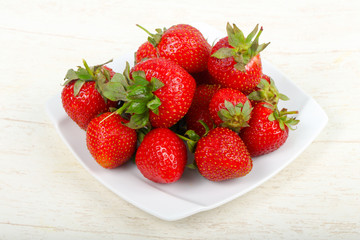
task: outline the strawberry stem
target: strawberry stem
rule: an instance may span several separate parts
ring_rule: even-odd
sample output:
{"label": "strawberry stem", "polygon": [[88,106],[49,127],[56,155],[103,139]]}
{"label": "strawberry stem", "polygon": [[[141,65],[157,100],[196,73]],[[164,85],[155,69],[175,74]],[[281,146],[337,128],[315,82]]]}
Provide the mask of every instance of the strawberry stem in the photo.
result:
{"label": "strawberry stem", "polygon": [[300,112],[296,111],[288,111],[284,110],[286,111],[283,110],[281,111],[280,112],[280,116],[282,116],[292,114],[297,114]]}
{"label": "strawberry stem", "polygon": [[140,28],[146,32],[149,36],[154,37],[154,34],[151,33],[146,29],[140,25],[138,24],[135,25]]}
{"label": "strawberry stem", "polygon": [[93,71],[91,69],[88,65],[86,61],[83,59],[83,63],[85,67],[85,68],[89,74],[93,77],[94,77]]}
{"label": "strawberry stem", "polygon": [[123,104],[123,107],[122,105],[119,109],[118,108],[115,112],[120,115],[130,106],[131,102],[127,102]]}
{"label": "strawberry stem", "polygon": [[110,114],[106,117],[100,121],[100,123],[104,121],[108,118],[114,114],[118,114],[120,115],[127,109],[130,104],[130,102],[127,102],[123,104],[123,106],[118,109]]}

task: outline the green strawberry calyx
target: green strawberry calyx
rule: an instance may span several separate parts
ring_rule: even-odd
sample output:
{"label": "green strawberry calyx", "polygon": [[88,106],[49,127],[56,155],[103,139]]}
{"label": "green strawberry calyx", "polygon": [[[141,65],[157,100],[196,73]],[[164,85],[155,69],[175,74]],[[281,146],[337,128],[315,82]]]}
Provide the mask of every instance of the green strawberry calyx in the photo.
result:
{"label": "green strawberry calyx", "polygon": [[[89,66],[85,60],[83,58],[83,63],[84,67],[79,66],[78,65],[77,70],[71,69],[68,70],[65,76],[63,85],[66,85],[73,81],[76,81],[74,85],[74,96],[77,96],[85,82],[93,81],[97,82],[99,74],[102,74],[110,76],[110,75],[108,70],[103,68],[103,66],[113,61],[111,60],[110,60],[102,64],[97,65],[89,67]],[[98,88],[97,83],[96,86],[97,90],[101,93]]]}
{"label": "green strawberry calyx", "polygon": [[[201,137],[193,130],[187,130],[183,135],[178,133],[177,134],[178,137],[185,141],[186,141],[187,144],[190,152],[194,153],[195,151],[197,142],[199,141]],[[210,129],[206,123],[204,121],[200,120],[199,119],[199,123],[205,128],[205,134],[202,136],[204,137],[207,135],[210,130]]]}
{"label": "green strawberry calyx", "polygon": [[261,79],[259,84],[257,86],[258,90],[254,91],[247,96],[250,100],[267,102],[273,105],[277,105],[280,99],[281,100],[286,101],[290,99],[285,95],[279,92],[272,78],[270,78],[270,83],[264,79]]}
{"label": "green strawberry calyx", "polygon": [[273,113],[269,114],[268,119],[270,121],[278,121],[281,130],[285,130],[285,126],[286,126],[291,130],[295,130],[294,126],[295,126],[301,121],[299,120],[298,120],[294,117],[290,117],[287,115],[297,114],[300,112],[296,111],[289,111],[285,108],[281,108],[283,109],[279,111],[277,107],[266,102],[264,102],[263,105],[265,107],[273,111],[271,112]]}
{"label": "green strawberry calyx", "polygon": [[252,58],[257,55],[267,47],[270,43],[259,44],[259,38],[263,30],[262,26],[258,31],[258,23],[255,27],[252,32],[245,37],[242,31],[241,31],[234,23],[232,27],[228,22],[226,27],[228,38],[228,42],[231,47],[230,48],[224,47],[217,50],[216,52],[212,54],[212,57],[217,57],[215,58],[221,59],[233,57],[236,62],[234,66],[237,70],[241,71],[245,71],[245,67],[247,63],[249,63]]}
{"label": "green strawberry calyx", "polygon": [[218,115],[223,122],[219,125],[222,127],[226,127],[238,133],[239,133],[242,128],[247,127],[249,127],[248,122],[250,119],[251,112],[253,108],[251,106],[249,101],[247,101],[243,104],[244,103],[239,103],[236,105],[226,100],[224,101],[225,108],[221,109],[218,111]]}
{"label": "green strawberry calyx", "polygon": [[126,67],[123,74],[117,73],[108,82],[105,77],[100,78],[99,87],[106,98],[107,98],[113,101],[123,101],[123,105],[113,113],[120,114],[120,115],[124,113],[130,114],[130,122],[123,124],[133,129],[140,129],[144,127],[150,128],[149,117],[149,112],[151,111],[156,114],[159,114],[159,107],[161,103],[160,99],[153,93],[165,85],[157,78],[153,78],[149,81],[146,80],[145,72],[141,71],[132,72],[132,77],[130,77],[130,67],[129,63],[126,63]]}
{"label": "green strawberry calyx", "polygon": [[[187,144],[188,148],[191,153],[195,153],[196,146],[198,142],[201,138],[206,136],[210,130],[206,123],[201,120],[198,121],[203,125],[203,126],[205,129],[205,134],[201,137],[193,130],[187,130],[184,134],[184,135],[178,133],[176,134],[180,139],[184,140]],[[186,165],[188,168],[193,169],[197,169],[196,163],[194,160],[193,162]]]}
{"label": "green strawberry calyx", "polygon": [[156,33],[155,34],[151,33],[146,29],[138,24],[135,25],[140,28],[146,32],[149,35],[148,40],[152,45],[156,48],[160,42],[162,37],[164,33],[167,29],[165,28],[162,29],[160,28],[155,29]]}

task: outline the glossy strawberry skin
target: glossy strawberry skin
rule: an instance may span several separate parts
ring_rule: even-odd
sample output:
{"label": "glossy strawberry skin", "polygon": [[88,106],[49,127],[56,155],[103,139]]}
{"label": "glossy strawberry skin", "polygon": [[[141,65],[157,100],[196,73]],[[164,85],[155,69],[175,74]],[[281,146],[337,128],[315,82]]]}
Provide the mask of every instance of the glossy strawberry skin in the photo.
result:
{"label": "glossy strawberry skin", "polygon": [[[242,92],[246,95],[250,93],[259,83],[262,75],[262,65],[259,53],[249,61],[245,67],[246,71],[242,71],[238,70],[234,67],[236,63],[233,57],[223,58],[225,59],[219,59],[214,57],[210,57],[208,63],[208,69],[209,73],[213,76],[217,83],[224,87],[231,88],[238,90]],[[228,42],[228,37],[226,37],[221,39],[216,43],[212,49],[211,54],[215,53],[219,49],[224,47],[229,48],[233,48]]]}
{"label": "glossy strawberry skin", "polygon": [[287,140],[289,131],[288,127],[284,124],[284,130],[281,130],[278,120],[271,121],[268,119],[269,115],[273,112],[271,109],[264,107],[265,102],[259,102],[254,106],[249,124],[250,126],[245,128],[241,130],[240,135],[248,149],[251,156],[254,157],[266,154],[274,151],[281,147],[285,142]]}
{"label": "glossy strawberry skin", "polygon": [[199,136],[203,136],[205,133],[205,129],[203,125],[199,121],[203,121],[211,130],[214,126],[213,121],[210,115],[209,109],[209,105],[210,101],[215,93],[220,89],[220,85],[212,85],[205,84],[197,86],[191,106],[186,116],[186,121],[187,129],[195,131]]}
{"label": "glossy strawberry skin", "polygon": [[153,76],[158,79],[165,85],[153,93],[160,99],[161,103],[158,115],[150,111],[150,122],[153,127],[159,127],[168,128],[177,123],[182,118],[183,118],[189,109],[193,98],[196,87],[195,81],[191,75],[178,65],[170,60],[159,58],[154,58],[143,61],[137,64],[132,68],[131,73],[135,71],[144,71],[146,75],[146,78],[149,82]]}
{"label": "glossy strawberry skin", "polygon": [[96,89],[94,81],[90,81],[85,83],[80,90],[77,96],[74,96],[74,87],[75,81],[72,81],[63,88],[61,96],[64,109],[70,118],[81,128],[85,130],[92,119],[102,113],[109,111],[109,107],[116,107],[118,103],[110,101],[105,102],[104,98],[101,95]]}
{"label": "glossy strawberry skin", "polygon": [[218,115],[218,113],[221,109],[225,109],[225,103],[224,105],[225,100],[230,101],[233,105],[237,105],[239,103],[245,104],[245,102],[250,100],[243,94],[243,93],[237,90],[229,88],[222,88],[215,93],[212,98],[209,105],[209,110],[210,114],[216,125],[220,125],[223,121],[221,119]]}
{"label": "glossy strawberry skin", "polygon": [[136,153],[135,161],[138,168],[145,178],[157,183],[171,183],[180,179],[184,171],[187,161],[187,152],[185,144],[174,132],[166,128],[158,128],[152,130],[145,136]]}
{"label": "glossy strawberry skin", "polygon": [[155,58],[157,57],[157,53],[155,48],[151,43],[147,41],[148,42],[143,43],[138,49],[135,55],[135,62],[138,63],[144,59],[147,58]]}
{"label": "glossy strawberry skin", "polygon": [[238,135],[230,129],[218,127],[212,130],[204,137],[199,140],[195,152],[195,160],[200,174],[209,180],[214,181],[222,181],[245,176],[252,170],[252,161],[244,143]]}
{"label": "glossy strawberry skin", "polygon": [[107,112],[91,120],[86,133],[86,139],[87,147],[93,157],[102,167],[111,169],[119,166],[128,161],[135,152],[137,140],[137,135],[136,131],[122,124],[128,122],[119,115],[113,113]]}
{"label": "glossy strawberry skin", "polygon": [[[159,57],[168,59],[174,61],[190,73],[200,72],[206,70],[207,66],[207,62],[210,55],[211,47],[198,29],[186,24],[179,24],[173,26],[166,30],[157,46]],[[136,61],[138,62],[145,57],[150,58],[156,56],[156,50],[151,50],[151,45],[145,43],[145,45],[141,45],[136,54]]]}

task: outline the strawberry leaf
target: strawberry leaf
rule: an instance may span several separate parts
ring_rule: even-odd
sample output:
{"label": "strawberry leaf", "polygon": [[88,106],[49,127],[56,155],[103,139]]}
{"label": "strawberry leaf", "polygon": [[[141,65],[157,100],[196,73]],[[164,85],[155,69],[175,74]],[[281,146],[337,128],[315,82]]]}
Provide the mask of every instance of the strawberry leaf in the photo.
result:
{"label": "strawberry leaf", "polygon": [[232,118],[232,117],[228,110],[224,109],[220,109],[218,112],[218,116],[219,116],[221,120],[225,122],[225,121],[229,121],[227,120]]}
{"label": "strawberry leaf", "polygon": [[130,128],[135,129],[139,129],[145,127],[149,122],[149,111],[147,111],[141,114],[136,114],[132,115],[129,122],[124,125],[128,126]]}
{"label": "strawberry leaf", "polygon": [[244,120],[247,121],[250,119],[251,113],[253,109],[254,108],[250,107],[250,102],[248,101],[246,101],[244,105],[243,104],[241,112],[244,117]]}
{"label": "strawberry leaf", "polygon": [[226,100],[224,102],[225,108],[229,111],[230,115],[234,115],[235,113],[235,109],[234,105],[230,102]]}
{"label": "strawberry leaf", "polygon": [[77,96],[79,93],[82,87],[85,83],[87,81],[81,80],[77,80],[74,85],[74,96]]}
{"label": "strawberry leaf", "polygon": [[274,121],[275,119],[275,117],[273,113],[271,113],[268,117],[269,122],[270,121]]}
{"label": "strawberry leaf", "polygon": [[108,99],[112,101],[117,101],[122,100],[120,101],[125,101],[127,100],[126,95],[123,90],[124,90],[123,86],[119,83],[108,82],[102,89],[102,94]]}
{"label": "strawberry leaf", "polygon": [[230,48],[220,48],[220,49],[216,51],[216,52],[212,54],[212,57],[215,57],[219,59],[222,59],[226,58],[234,56],[233,55],[233,50]]}
{"label": "strawberry leaf", "polygon": [[150,79],[152,80],[150,81],[152,89],[151,87],[151,89],[153,92],[159,89],[164,86],[164,83],[160,81],[160,80],[154,77]]}
{"label": "strawberry leaf", "polygon": [[76,72],[77,75],[79,79],[84,80],[91,80],[93,77],[87,70],[83,68],[79,68]]}
{"label": "strawberry leaf", "polygon": [[228,36],[228,41],[231,46],[235,48],[239,47],[242,43],[243,44],[245,37],[244,39],[244,35],[240,29],[234,24],[233,27],[228,23],[226,28]]}
{"label": "strawberry leaf", "polygon": [[146,98],[149,92],[146,86],[140,86],[134,85],[129,87],[129,91],[127,97],[130,100],[134,100],[142,98]]}
{"label": "strawberry leaf", "polygon": [[66,74],[65,78],[63,79],[66,79],[70,81],[78,79],[78,75],[76,73],[73,69],[69,69]]}
{"label": "strawberry leaf", "polygon": [[141,114],[145,113],[148,109],[146,104],[147,103],[142,101],[136,100],[138,101],[132,101],[126,112],[132,114]]}
{"label": "strawberry leaf", "polygon": [[159,113],[158,107],[162,104],[161,103],[160,99],[156,96],[153,97],[155,98],[151,100],[147,103],[147,107],[151,110],[156,114],[158,115]]}
{"label": "strawberry leaf", "polygon": [[284,122],[283,121],[279,121],[279,125],[281,130],[284,130],[285,128]]}
{"label": "strawberry leaf", "polygon": [[146,80],[146,76],[144,71],[136,71],[132,73],[132,76],[134,80],[137,79],[139,79]]}
{"label": "strawberry leaf", "polygon": [[286,96],[286,95],[279,93],[278,95],[279,99],[283,100],[284,101],[290,100],[289,97]]}
{"label": "strawberry leaf", "polygon": [[257,33],[259,24],[257,24],[253,30],[246,38],[245,42],[246,44],[250,44],[252,40],[256,34]]}

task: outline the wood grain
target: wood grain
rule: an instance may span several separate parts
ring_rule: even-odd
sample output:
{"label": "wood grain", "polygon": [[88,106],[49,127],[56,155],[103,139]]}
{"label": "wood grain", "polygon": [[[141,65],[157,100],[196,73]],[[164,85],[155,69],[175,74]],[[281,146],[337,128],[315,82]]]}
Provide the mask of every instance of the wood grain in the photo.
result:
{"label": "wood grain", "polygon": [[[360,136],[360,103],[358,98],[360,73],[360,17],[360,6],[358,1],[304,1],[292,2],[279,0],[242,2],[234,1],[165,1],[158,0],[84,1],[17,0],[13,1],[0,0],[0,130],[0,239],[231,239],[360,239]],[[257,22],[264,26],[262,40],[272,42],[262,57],[270,61],[320,104],[329,116],[329,124],[312,144],[291,164],[272,179],[245,195],[211,211],[203,212],[175,222],[162,221],[138,209],[111,192],[93,178],[76,160],[57,134],[45,112],[45,101],[61,91],[61,83],[66,70],[80,64],[82,57],[94,65],[135,49],[146,40],[146,35],[134,25],[138,23],[150,29],[181,23],[204,22],[222,31],[227,21],[239,24],[247,33]]]}

